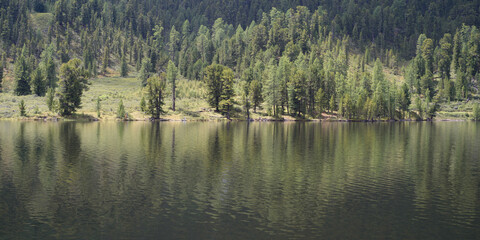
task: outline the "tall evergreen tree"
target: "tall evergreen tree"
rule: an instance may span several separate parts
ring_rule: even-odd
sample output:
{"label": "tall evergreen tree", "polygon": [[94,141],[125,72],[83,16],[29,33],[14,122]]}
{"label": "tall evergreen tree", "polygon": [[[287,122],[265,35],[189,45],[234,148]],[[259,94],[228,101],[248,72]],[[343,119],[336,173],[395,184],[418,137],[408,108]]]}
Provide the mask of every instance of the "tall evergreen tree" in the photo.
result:
{"label": "tall evergreen tree", "polygon": [[180,41],[180,35],[178,31],[177,32],[174,25],[172,28],[171,28],[169,41],[168,46],[170,54],[170,57],[175,61],[177,60],[176,55]]}
{"label": "tall evergreen tree", "polygon": [[233,85],[234,75],[233,71],[229,68],[228,67],[224,67],[224,68],[221,75],[221,87],[222,85],[219,107],[224,114],[226,114],[228,119],[230,119],[230,114],[232,110],[234,102],[233,103],[233,98],[235,94],[234,92]]}
{"label": "tall evergreen tree", "polygon": [[3,62],[0,62],[0,92],[4,91],[3,90],[2,86],[4,75],[4,67]]}
{"label": "tall evergreen tree", "polygon": [[171,84],[172,92],[172,110],[175,111],[176,90],[176,82],[177,74],[177,69],[174,62],[170,60],[168,63],[167,70],[167,81]]}
{"label": "tall evergreen tree", "polygon": [[102,67],[101,71],[104,76],[107,72],[107,69],[109,65],[110,51],[110,49],[107,44],[104,49],[104,53],[102,61]]}
{"label": "tall evergreen tree", "polygon": [[272,111],[274,116],[278,116],[279,114],[283,114],[277,111],[279,106],[283,103],[281,102],[282,98],[282,83],[278,80],[282,79],[278,75],[277,68],[274,64],[270,63],[265,70],[265,76],[266,76],[265,80],[264,95],[267,105]]}
{"label": "tall evergreen tree", "polygon": [[126,60],[125,53],[122,57],[121,64],[121,69],[120,73],[121,77],[126,77],[128,74],[128,66]]}
{"label": "tall evergreen tree", "polygon": [[39,66],[37,69],[33,71],[31,78],[31,88],[32,92],[38,96],[44,96],[46,92],[46,85],[44,76],[42,71]]}
{"label": "tall evergreen tree", "polygon": [[45,64],[45,79],[48,87],[52,88],[53,89],[56,87],[58,79],[57,80],[56,71],[56,66],[53,57],[49,57],[46,63]]}
{"label": "tall evergreen tree", "polygon": [[29,67],[26,60],[26,49],[25,45],[22,49],[22,50],[20,55],[15,63],[15,87],[14,91],[16,95],[20,96],[21,95],[26,95],[31,94],[30,83],[30,74]]}
{"label": "tall evergreen tree", "polygon": [[151,115],[153,119],[159,119],[160,115],[165,112],[163,109],[165,93],[166,86],[165,75],[163,72],[160,76],[153,76],[148,79],[146,87],[147,91],[147,113]]}
{"label": "tall evergreen tree", "polygon": [[256,113],[257,108],[260,106],[263,101],[262,90],[262,84],[257,80],[253,80],[250,84],[250,90],[249,90],[251,97],[251,101],[253,104],[253,112]]}
{"label": "tall evergreen tree", "polygon": [[224,68],[224,66],[218,64],[214,64],[209,66],[205,69],[205,76],[204,80],[206,83],[208,91],[207,100],[210,105],[210,106],[215,108],[218,113],[219,109],[219,104],[221,99],[222,89],[222,75]]}
{"label": "tall evergreen tree", "polygon": [[60,68],[60,75],[59,88],[57,94],[59,98],[59,108],[61,116],[68,116],[75,112],[79,108],[81,107],[81,99],[84,90],[88,90],[88,72],[81,67],[81,61],[78,59],[72,59],[67,63],[63,64]]}

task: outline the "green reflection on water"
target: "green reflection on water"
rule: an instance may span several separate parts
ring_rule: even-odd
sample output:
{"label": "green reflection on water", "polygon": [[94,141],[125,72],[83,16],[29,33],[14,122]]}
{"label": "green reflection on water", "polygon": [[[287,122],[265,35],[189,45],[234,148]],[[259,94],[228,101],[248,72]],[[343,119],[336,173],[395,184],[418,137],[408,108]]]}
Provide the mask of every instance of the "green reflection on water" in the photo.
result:
{"label": "green reflection on water", "polygon": [[479,124],[469,122],[441,123],[382,123],[376,124],[354,123],[107,123],[45,123],[0,121],[0,238],[57,238],[122,239],[162,237],[167,238],[220,238],[251,239],[280,238],[433,239],[474,238],[479,236],[479,147]]}

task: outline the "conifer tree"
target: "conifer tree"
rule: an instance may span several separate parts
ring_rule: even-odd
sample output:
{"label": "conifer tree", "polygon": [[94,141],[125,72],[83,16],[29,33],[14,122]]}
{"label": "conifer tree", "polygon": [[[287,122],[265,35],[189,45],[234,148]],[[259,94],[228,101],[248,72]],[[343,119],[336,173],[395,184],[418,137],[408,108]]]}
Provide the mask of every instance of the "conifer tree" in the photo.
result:
{"label": "conifer tree", "polygon": [[4,66],[2,62],[0,62],[0,92],[2,92],[3,91],[2,86],[4,74],[4,69],[3,65]]}
{"label": "conifer tree", "polygon": [[219,107],[222,112],[227,115],[227,118],[230,119],[230,114],[233,108],[234,101],[233,103],[234,92],[233,85],[234,75],[233,71],[229,68],[228,67],[224,67],[224,68],[221,75],[221,84],[222,86]]}
{"label": "conifer tree", "polygon": [[171,84],[172,92],[172,110],[175,111],[176,92],[176,85],[177,71],[178,71],[173,61],[170,60],[168,63],[167,70],[167,81]]}
{"label": "conifer tree", "polygon": [[121,77],[126,77],[128,74],[128,66],[126,60],[125,53],[122,57],[121,64],[121,69],[120,73]]}
{"label": "conifer tree", "polygon": [[101,71],[104,76],[107,72],[107,69],[109,65],[109,60],[110,50],[107,44],[104,49],[104,53],[102,61],[102,67]]}
{"label": "conifer tree", "polygon": [[30,74],[28,65],[26,59],[26,49],[25,45],[22,49],[22,50],[20,55],[15,63],[15,87],[14,91],[17,96],[31,94],[30,84]]}
{"label": "conifer tree", "polygon": [[49,88],[47,89],[46,98],[46,103],[49,110],[49,111],[53,111],[55,106],[55,102],[54,97],[55,97],[55,93],[53,88]]}
{"label": "conifer tree", "polygon": [[81,61],[78,59],[72,59],[67,63],[63,64],[60,68],[60,79],[58,92],[59,102],[59,108],[61,116],[68,116],[75,112],[75,110],[81,107],[81,99],[84,90],[88,90],[88,72],[81,67]]}
{"label": "conifer tree", "polygon": [[126,113],[125,108],[123,102],[123,100],[121,99],[118,106],[117,110],[116,117],[120,119],[126,119]]}
{"label": "conifer tree", "polygon": [[46,85],[51,88],[53,89],[56,87],[58,79],[57,80],[56,71],[56,66],[52,56],[50,56],[45,64],[45,75]]}
{"label": "conifer tree", "polygon": [[253,103],[253,111],[255,114],[257,109],[263,101],[262,90],[262,84],[257,80],[253,80],[250,84],[250,90],[249,90],[251,98],[251,102]]}
{"label": "conifer tree", "polygon": [[165,74],[163,73],[159,76],[154,76],[150,77],[147,81],[147,85],[146,86],[148,103],[147,104],[147,113],[150,114],[153,119],[159,119],[160,115],[165,112],[163,109],[165,93],[166,84],[165,79]]}
{"label": "conifer tree", "polygon": [[31,78],[31,88],[32,92],[38,96],[44,96],[46,92],[46,85],[44,76],[39,66],[37,69],[33,71]]}

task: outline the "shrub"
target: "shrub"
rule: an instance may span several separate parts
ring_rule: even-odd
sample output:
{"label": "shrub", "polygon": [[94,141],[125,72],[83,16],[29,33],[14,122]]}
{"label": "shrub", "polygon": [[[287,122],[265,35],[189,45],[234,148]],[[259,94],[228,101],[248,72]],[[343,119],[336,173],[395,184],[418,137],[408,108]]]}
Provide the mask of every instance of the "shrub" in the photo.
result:
{"label": "shrub", "polygon": [[126,118],[126,114],[125,109],[123,102],[123,100],[120,100],[119,105],[117,109],[117,118],[122,119]]}
{"label": "shrub", "polygon": [[24,100],[22,99],[19,104],[20,116],[26,116],[26,108]]}

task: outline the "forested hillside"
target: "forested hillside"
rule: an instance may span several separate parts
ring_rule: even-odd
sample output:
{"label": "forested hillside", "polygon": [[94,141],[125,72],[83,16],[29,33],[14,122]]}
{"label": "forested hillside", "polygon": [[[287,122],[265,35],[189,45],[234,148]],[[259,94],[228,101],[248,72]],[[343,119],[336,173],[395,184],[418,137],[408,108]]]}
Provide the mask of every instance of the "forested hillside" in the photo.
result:
{"label": "forested hillside", "polygon": [[[89,78],[114,72],[126,77],[129,72],[138,72],[138,84],[152,90],[154,85],[158,87],[156,92],[172,98],[174,112],[176,82],[179,77],[205,82],[208,94],[204,97],[213,108],[229,117],[238,107],[248,114],[249,110],[265,109],[265,113],[276,117],[286,114],[301,118],[321,116],[322,112],[335,113],[347,119],[387,119],[416,118],[432,118],[441,106],[452,101],[468,101],[477,96],[480,65],[480,33],[477,28],[480,24],[480,1],[410,1],[404,0],[382,1],[336,1],[332,0],[278,1],[253,0],[249,1],[189,0],[176,1],[156,0],[0,0],[0,31],[2,60],[0,89],[19,95],[35,94],[39,96],[59,91],[60,65],[76,58],[81,59],[82,76]],[[164,109],[151,109],[146,112],[160,114]],[[167,94],[163,89],[166,83],[171,91]],[[153,100],[147,97],[146,105],[153,105]]]}

